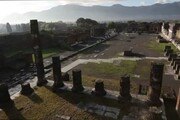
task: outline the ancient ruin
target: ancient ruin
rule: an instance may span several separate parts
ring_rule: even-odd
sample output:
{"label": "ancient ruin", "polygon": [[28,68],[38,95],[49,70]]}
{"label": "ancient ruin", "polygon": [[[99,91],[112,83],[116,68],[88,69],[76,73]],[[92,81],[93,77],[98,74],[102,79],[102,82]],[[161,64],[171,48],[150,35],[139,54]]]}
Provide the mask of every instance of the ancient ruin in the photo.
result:
{"label": "ancient ruin", "polygon": [[61,72],[61,65],[60,61],[59,56],[55,56],[57,57],[52,57],[53,65],[53,75],[54,81],[53,88],[55,92],[56,90],[57,89],[64,86],[64,85]]}
{"label": "ancient ruin", "polygon": [[95,84],[95,88],[92,92],[93,95],[100,96],[105,96],[106,94],[106,92],[104,88],[104,84],[102,80],[96,80]]}
{"label": "ancient ruin", "polygon": [[163,77],[164,64],[158,63],[156,63],[152,62],[151,65],[150,79],[150,83],[148,95],[149,99],[149,104],[153,106],[160,106],[162,105],[162,101],[160,99],[161,90]]}
{"label": "ancient ruin", "polygon": [[74,70],[72,71],[73,77],[73,84],[72,91],[75,92],[82,92],[84,89],[82,85],[82,79],[81,70]]}
{"label": "ancient ruin", "polygon": [[126,100],[124,101],[128,100],[131,100],[132,96],[131,98],[130,91],[130,76],[129,75],[125,75],[121,77],[120,84],[120,96],[117,98],[120,100]]}

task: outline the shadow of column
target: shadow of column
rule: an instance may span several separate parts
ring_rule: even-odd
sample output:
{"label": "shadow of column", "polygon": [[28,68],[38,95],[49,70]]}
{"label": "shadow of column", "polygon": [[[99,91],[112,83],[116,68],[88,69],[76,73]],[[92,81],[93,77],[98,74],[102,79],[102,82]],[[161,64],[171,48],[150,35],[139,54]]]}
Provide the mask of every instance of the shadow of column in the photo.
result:
{"label": "shadow of column", "polygon": [[[21,113],[20,112],[21,109],[18,110],[14,105],[13,103],[13,105],[4,107],[2,109],[5,113],[7,116],[9,120],[25,120],[25,119]],[[0,117],[0,119],[1,119],[1,118]]]}

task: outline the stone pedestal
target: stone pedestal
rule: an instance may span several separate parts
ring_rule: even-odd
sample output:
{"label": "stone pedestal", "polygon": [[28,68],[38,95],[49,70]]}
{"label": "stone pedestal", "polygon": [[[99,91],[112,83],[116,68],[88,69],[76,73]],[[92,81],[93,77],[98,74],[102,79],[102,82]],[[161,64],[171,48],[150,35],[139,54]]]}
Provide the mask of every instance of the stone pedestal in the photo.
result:
{"label": "stone pedestal", "polygon": [[55,56],[57,57],[52,57],[53,65],[53,80],[54,78],[53,90],[55,90],[59,88],[64,86],[64,84],[62,79],[61,70],[61,66],[59,56]]}
{"label": "stone pedestal", "polygon": [[82,92],[84,89],[82,85],[82,79],[81,70],[74,70],[72,71],[73,77],[73,84],[72,91],[75,92]]}
{"label": "stone pedestal", "polygon": [[172,61],[172,59],[177,57],[177,54],[173,53],[174,54],[170,54],[168,57],[168,61]]}
{"label": "stone pedestal", "polygon": [[8,86],[5,84],[0,84],[0,108],[3,108],[9,106],[14,105],[14,102],[11,100],[10,95],[8,90]]}
{"label": "stone pedestal", "polygon": [[148,94],[149,101],[148,99],[148,104],[152,106],[161,106],[162,104],[161,100],[160,99],[162,84],[163,74],[164,64],[160,63],[156,63],[152,62],[151,65],[150,80],[150,84]]}
{"label": "stone pedestal", "polygon": [[118,98],[120,99],[118,100],[123,100],[121,99],[126,100],[131,100],[132,96],[131,98],[130,91],[130,76],[129,75],[125,75],[121,77],[120,84],[120,94]]}
{"label": "stone pedestal", "polygon": [[164,55],[164,56],[168,56],[173,53],[173,50],[171,49],[167,49]]}
{"label": "stone pedestal", "polygon": [[106,92],[104,88],[104,84],[102,80],[96,80],[95,86],[95,90],[92,91],[92,94],[98,96],[105,96],[106,94]]}
{"label": "stone pedestal", "polygon": [[26,82],[22,84],[21,85],[21,94],[26,95],[30,95],[35,91],[31,88],[30,83]]}
{"label": "stone pedestal", "polygon": [[165,52],[169,49],[171,49],[171,46],[165,46],[164,51]]}
{"label": "stone pedestal", "polygon": [[37,77],[38,79],[37,84],[38,86],[42,86],[42,85],[47,83],[47,80],[45,78],[44,65],[43,63],[42,50],[40,38],[38,25],[38,21],[36,20],[30,20],[31,35],[33,50],[34,50],[35,62],[37,70]]}

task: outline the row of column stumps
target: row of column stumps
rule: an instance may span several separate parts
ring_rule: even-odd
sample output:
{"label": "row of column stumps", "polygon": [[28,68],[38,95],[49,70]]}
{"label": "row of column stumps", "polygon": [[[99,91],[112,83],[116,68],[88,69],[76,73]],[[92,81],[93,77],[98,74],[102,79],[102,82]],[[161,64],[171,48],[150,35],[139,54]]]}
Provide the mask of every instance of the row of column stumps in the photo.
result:
{"label": "row of column stumps", "polygon": [[173,49],[172,51],[171,46],[167,46],[169,45],[165,46],[164,51],[165,54],[164,55],[168,57],[168,61],[170,61],[170,66],[172,66],[172,68],[174,71],[175,75],[179,76],[178,77],[176,78],[180,79],[180,75],[179,75],[180,71],[180,57],[177,53],[173,53]]}

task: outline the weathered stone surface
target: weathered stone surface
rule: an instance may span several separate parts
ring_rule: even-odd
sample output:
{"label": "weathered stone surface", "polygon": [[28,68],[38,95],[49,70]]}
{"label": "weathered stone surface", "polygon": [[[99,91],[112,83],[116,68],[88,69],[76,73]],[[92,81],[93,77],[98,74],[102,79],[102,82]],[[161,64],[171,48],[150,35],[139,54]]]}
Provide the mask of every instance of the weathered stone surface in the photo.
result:
{"label": "weathered stone surface", "polygon": [[54,80],[53,89],[55,90],[59,88],[64,86],[63,80],[62,79],[61,70],[61,66],[59,56],[55,56],[57,57],[52,57],[53,65],[53,76]]}
{"label": "weathered stone surface", "polygon": [[92,92],[93,95],[100,96],[105,96],[106,94],[106,92],[104,88],[104,84],[102,80],[96,80],[95,86],[95,90],[93,91]]}
{"label": "weathered stone surface", "polygon": [[130,76],[129,75],[125,75],[121,77],[120,84],[120,94],[118,98],[119,98],[119,100],[125,99],[126,100],[131,100],[132,96],[131,98],[130,91]]}
{"label": "weathered stone surface", "polygon": [[161,90],[162,84],[163,74],[164,64],[160,63],[158,63],[152,62],[151,65],[150,79],[150,83],[148,95],[149,101],[148,100],[149,105],[156,106],[161,106],[162,103],[160,99]]}
{"label": "weathered stone surface", "polygon": [[30,95],[35,91],[31,88],[30,83],[26,82],[22,84],[21,85],[21,94],[26,95]]}
{"label": "weathered stone surface", "polygon": [[37,76],[38,80],[37,84],[38,86],[42,86],[42,85],[47,83],[47,79],[46,81],[45,76],[44,67],[42,54],[41,43],[40,38],[38,25],[38,21],[36,20],[30,20],[31,36],[31,38],[33,43],[32,47],[33,45],[34,54],[35,58],[35,62],[37,70]]}
{"label": "weathered stone surface", "polygon": [[15,103],[11,100],[10,95],[8,91],[8,86],[7,85],[2,83],[1,85],[0,83],[0,108],[2,108],[13,105]]}
{"label": "weathered stone surface", "polygon": [[82,92],[84,89],[82,85],[82,79],[81,70],[74,70],[72,71],[73,77],[73,84],[72,91],[75,92]]}

